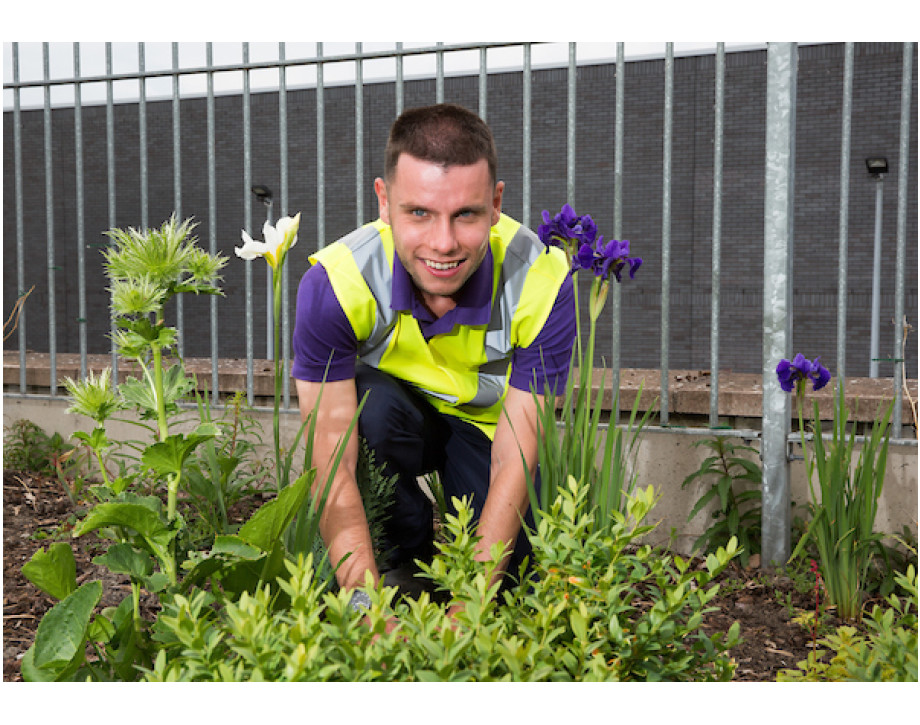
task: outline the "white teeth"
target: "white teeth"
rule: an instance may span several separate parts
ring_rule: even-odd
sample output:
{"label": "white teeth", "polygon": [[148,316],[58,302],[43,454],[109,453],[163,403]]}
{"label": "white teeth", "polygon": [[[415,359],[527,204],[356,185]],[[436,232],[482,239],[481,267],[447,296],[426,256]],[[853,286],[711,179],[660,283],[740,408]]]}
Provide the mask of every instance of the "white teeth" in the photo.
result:
{"label": "white teeth", "polygon": [[447,263],[440,263],[428,260],[425,260],[425,264],[430,267],[437,270],[446,270],[456,268],[460,263],[459,261]]}

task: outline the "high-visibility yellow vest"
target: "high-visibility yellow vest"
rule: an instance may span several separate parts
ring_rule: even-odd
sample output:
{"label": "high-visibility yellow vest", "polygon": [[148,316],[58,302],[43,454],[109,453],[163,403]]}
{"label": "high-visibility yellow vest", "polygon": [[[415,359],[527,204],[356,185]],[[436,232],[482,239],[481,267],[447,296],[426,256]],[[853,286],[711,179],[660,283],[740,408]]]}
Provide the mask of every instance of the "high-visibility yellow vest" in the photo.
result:
{"label": "high-visibility yellow vest", "polygon": [[391,228],[378,219],[309,257],[312,263],[321,262],[334,292],[356,335],[360,360],[419,388],[438,411],[468,420],[492,438],[507,388],[513,348],[529,346],[544,326],[569,268],[563,251],[554,247],[548,249],[532,231],[504,214],[490,232],[490,244],[493,261],[493,285],[490,322],[484,325],[456,325],[450,333],[435,335],[427,342],[411,312],[390,309],[394,247]]}

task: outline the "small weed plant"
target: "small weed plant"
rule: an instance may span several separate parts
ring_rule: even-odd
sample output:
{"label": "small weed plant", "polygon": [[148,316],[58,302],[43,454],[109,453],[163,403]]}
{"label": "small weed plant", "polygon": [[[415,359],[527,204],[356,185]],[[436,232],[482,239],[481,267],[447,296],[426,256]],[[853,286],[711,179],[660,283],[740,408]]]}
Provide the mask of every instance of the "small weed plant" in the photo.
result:
{"label": "small weed plant", "polygon": [[697,500],[686,520],[691,521],[707,507],[715,504],[711,514],[714,521],[697,540],[694,545],[694,551],[708,551],[725,544],[734,536],[742,549],[739,558],[743,566],[747,566],[751,554],[760,552],[761,513],[760,502],[761,498],[760,485],[762,478],[759,465],[743,454],[758,454],[753,447],[734,442],[726,437],[718,436],[713,438],[696,442],[693,446],[709,448],[712,452],[701,464],[698,470],[689,475],[682,483],[682,488],[686,488],[695,482],[710,485]]}

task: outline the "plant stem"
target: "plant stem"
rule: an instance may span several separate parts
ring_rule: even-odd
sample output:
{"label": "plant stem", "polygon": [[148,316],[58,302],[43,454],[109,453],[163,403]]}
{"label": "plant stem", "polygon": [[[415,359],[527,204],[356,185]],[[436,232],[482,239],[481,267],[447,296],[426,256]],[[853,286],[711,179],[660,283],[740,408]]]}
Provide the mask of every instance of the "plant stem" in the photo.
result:
{"label": "plant stem", "polygon": [[162,351],[159,345],[153,343],[152,348],[153,359],[154,393],[157,409],[159,441],[165,440],[168,435],[168,427],[166,415],[163,382],[162,357]]}
{"label": "plant stem", "polygon": [[275,363],[274,368],[274,395],[273,428],[274,446],[276,465],[277,487],[279,492],[287,484],[283,477],[280,437],[280,402],[284,361],[280,346],[282,275],[282,264],[279,263],[273,270],[273,310]]}

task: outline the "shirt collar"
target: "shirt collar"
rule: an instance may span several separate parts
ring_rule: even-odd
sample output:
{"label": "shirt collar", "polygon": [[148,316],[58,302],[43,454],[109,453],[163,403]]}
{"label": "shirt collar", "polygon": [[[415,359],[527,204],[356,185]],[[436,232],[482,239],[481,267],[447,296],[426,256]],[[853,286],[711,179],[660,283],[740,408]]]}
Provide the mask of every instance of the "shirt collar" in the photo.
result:
{"label": "shirt collar", "polygon": [[409,311],[419,322],[426,337],[451,331],[455,325],[487,325],[490,319],[493,276],[493,259],[490,245],[481,264],[458,293],[456,307],[437,320],[417,297],[415,286],[396,253],[393,258],[391,309],[399,311]]}

